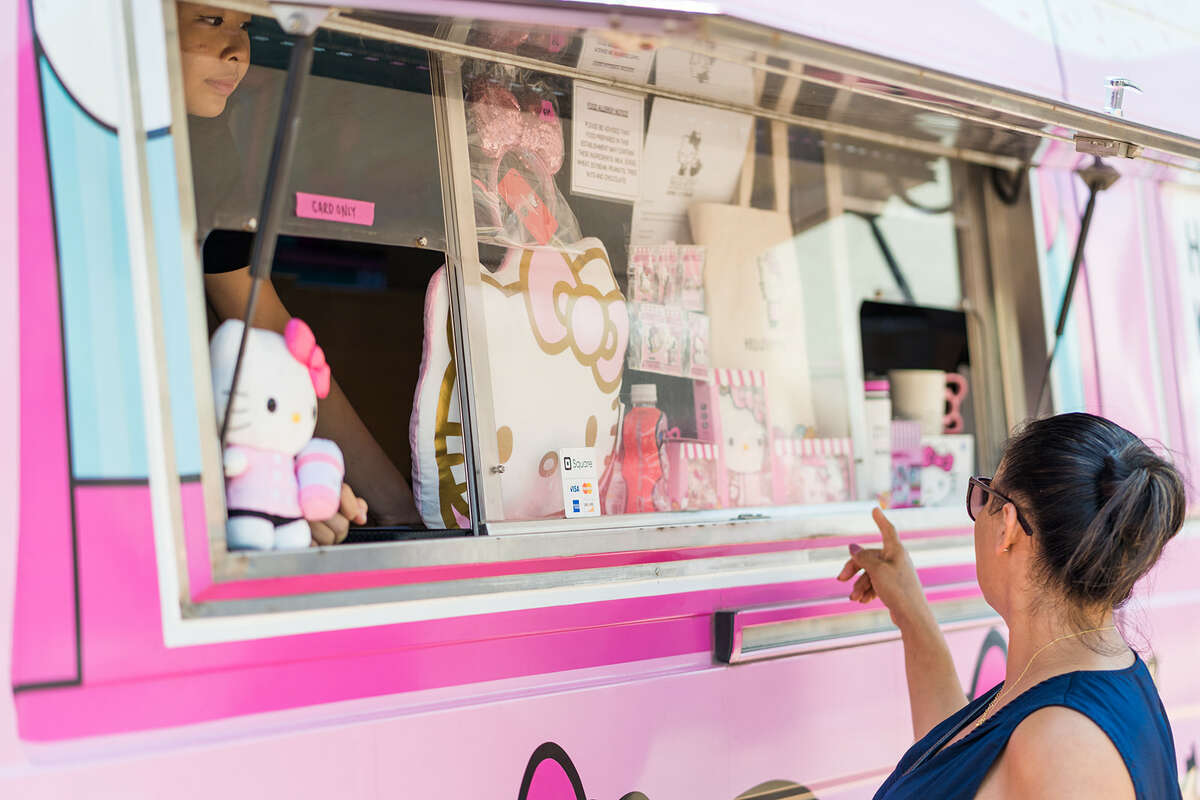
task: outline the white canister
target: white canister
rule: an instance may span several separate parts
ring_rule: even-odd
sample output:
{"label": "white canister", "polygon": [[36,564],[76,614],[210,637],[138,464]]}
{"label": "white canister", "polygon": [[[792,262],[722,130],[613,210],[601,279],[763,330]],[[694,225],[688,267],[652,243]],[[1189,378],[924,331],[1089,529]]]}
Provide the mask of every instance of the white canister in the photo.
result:
{"label": "white canister", "polygon": [[891,434],[892,406],[890,395],[890,385],[888,380],[868,380],[864,382],[866,427],[868,439],[865,466],[870,496],[871,500],[891,490],[891,470],[892,448]]}

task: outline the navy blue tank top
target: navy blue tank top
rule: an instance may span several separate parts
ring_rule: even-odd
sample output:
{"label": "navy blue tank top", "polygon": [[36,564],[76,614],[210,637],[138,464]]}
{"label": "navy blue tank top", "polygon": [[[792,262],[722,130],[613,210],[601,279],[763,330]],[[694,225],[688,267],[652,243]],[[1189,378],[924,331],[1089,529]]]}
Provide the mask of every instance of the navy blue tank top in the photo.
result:
{"label": "navy blue tank top", "polygon": [[1065,706],[1086,715],[1106,733],[1124,760],[1139,800],[1177,800],[1181,797],[1172,732],[1151,675],[1140,657],[1136,657],[1132,666],[1118,670],[1070,672],[1049,679],[1018,695],[979,727],[948,747],[941,746],[978,718],[999,689],[999,685],[937,725],[905,754],[896,768],[875,795],[875,800],[907,800],[919,798],[973,799],[988,771],[1002,752],[1016,726],[1032,712],[1048,706]]}

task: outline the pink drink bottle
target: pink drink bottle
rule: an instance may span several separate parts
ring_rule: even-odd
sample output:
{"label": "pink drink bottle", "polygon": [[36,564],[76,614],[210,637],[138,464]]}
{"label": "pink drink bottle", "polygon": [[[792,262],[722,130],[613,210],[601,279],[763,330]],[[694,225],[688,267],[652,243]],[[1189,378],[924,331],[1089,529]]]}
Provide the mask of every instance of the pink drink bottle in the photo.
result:
{"label": "pink drink bottle", "polygon": [[657,407],[657,387],[653,384],[636,384],[631,387],[632,407],[626,416],[621,431],[621,452],[620,471],[625,487],[626,497],[624,511],[628,513],[663,511],[669,509],[665,452],[666,418]]}

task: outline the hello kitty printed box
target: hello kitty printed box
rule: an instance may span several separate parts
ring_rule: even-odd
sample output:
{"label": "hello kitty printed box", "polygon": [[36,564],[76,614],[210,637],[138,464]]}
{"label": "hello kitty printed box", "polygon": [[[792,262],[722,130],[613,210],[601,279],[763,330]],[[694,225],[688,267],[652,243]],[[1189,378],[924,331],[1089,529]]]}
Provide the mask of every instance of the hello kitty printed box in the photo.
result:
{"label": "hello kitty printed box", "polygon": [[721,506],[718,495],[719,477],[719,465],[718,448],[715,443],[678,439],[667,440],[665,448],[668,462],[668,491],[672,510],[694,510],[713,509]]}
{"label": "hello kitty printed box", "polygon": [[919,464],[920,468],[920,505],[925,506],[952,506],[962,503],[966,493],[967,483],[974,471],[974,436],[967,434],[922,435],[920,442]]}
{"label": "hello kitty printed box", "polygon": [[854,500],[854,470],[852,441],[848,438],[800,438],[777,437],[774,442],[775,462],[775,498],[779,504],[804,505],[846,502]]}
{"label": "hello kitty printed box", "polygon": [[699,439],[718,444],[718,497],[722,506],[751,506],[774,504],[774,450],[768,410],[766,381],[763,372],[755,370],[712,369],[711,380],[695,382],[695,400]]}

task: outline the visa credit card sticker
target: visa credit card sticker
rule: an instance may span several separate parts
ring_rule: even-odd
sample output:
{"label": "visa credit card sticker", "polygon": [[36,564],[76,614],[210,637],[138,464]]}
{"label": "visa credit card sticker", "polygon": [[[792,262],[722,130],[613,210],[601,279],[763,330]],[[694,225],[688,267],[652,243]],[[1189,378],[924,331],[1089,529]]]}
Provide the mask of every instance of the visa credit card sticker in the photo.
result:
{"label": "visa credit card sticker", "polygon": [[599,516],[601,512],[599,497],[599,475],[595,448],[585,447],[583,448],[563,448],[558,451],[565,513],[566,518],[586,516]]}

